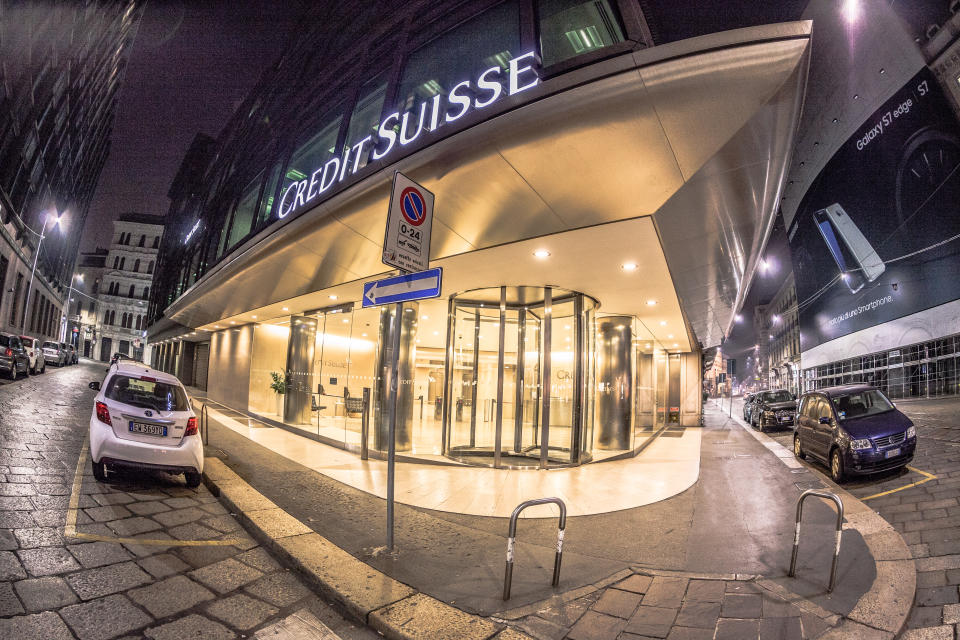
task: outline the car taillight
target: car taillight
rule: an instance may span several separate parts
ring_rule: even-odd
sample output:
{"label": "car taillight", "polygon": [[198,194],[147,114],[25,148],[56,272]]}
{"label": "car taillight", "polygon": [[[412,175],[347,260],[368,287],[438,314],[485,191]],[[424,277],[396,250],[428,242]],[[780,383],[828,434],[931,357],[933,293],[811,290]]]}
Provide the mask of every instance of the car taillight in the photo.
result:
{"label": "car taillight", "polygon": [[183,436],[197,435],[198,431],[197,417],[188,418],[186,429]]}
{"label": "car taillight", "polygon": [[112,426],[112,424],[108,408],[106,404],[102,402],[96,402],[96,412],[98,420],[108,425]]}
{"label": "car taillight", "polygon": [[7,348],[5,351],[5,355],[10,358],[13,354],[13,352],[11,348]]}

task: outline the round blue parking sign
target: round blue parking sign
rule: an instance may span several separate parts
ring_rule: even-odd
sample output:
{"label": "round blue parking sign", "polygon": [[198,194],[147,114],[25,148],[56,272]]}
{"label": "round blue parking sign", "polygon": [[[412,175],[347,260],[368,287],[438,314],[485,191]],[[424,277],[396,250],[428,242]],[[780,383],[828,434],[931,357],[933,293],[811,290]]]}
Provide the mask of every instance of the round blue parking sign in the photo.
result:
{"label": "round blue parking sign", "polygon": [[418,189],[412,187],[408,187],[402,191],[400,199],[401,211],[404,218],[413,226],[420,226],[424,221],[426,217],[426,206],[425,199]]}

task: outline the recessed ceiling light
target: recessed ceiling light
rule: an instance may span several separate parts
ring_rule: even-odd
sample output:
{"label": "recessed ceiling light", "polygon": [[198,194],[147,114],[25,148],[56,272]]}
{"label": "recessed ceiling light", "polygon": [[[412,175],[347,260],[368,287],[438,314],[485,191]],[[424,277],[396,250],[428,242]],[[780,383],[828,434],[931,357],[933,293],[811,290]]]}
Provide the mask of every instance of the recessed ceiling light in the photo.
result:
{"label": "recessed ceiling light", "polygon": [[538,258],[543,259],[548,258],[551,254],[550,252],[544,249],[539,249],[535,251],[534,250],[533,255]]}
{"label": "recessed ceiling light", "polygon": [[330,300],[337,300],[338,298],[338,296],[334,294],[331,294],[328,296]]}
{"label": "recessed ceiling light", "polygon": [[362,333],[362,335],[361,333],[362,337],[367,337],[367,333]]}
{"label": "recessed ceiling light", "polygon": [[231,326],[232,325],[234,325],[237,323],[234,321],[230,321]]}
{"label": "recessed ceiling light", "polygon": [[251,319],[257,319],[257,317],[259,316],[255,315],[250,316],[253,318]]}
{"label": "recessed ceiling light", "polygon": [[668,334],[668,339],[673,339],[674,337],[674,335],[672,334]]}
{"label": "recessed ceiling light", "polygon": [[662,321],[658,324],[660,324],[660,326],[666,326],[667,324],[667,322],[666,321]]}
{"label": "recessed ceiling light", "polygon": [[346,324],[347,323],[349,323],[349,319],[347,318],[343,318],[342,322]]}
{"label": "recessed ceiling light", "polygon": [[678,347],[678,345],[679,344],[675,343],[674,342],[673,347]]}
{"label": "recessed ceiling light", "polygon": [[219,329],[220,328],[219,325],[214,325],[215,330],[216,329]]}
{"label": "recessed ceiling light", "polygon": [[439,335],[439,331],[433,331],[433,335]]}
{"label": "recessed ceiling light", "polygon": [[282,311],[289,311],[289,308],[287,307],[282,307]]}
{"label": "recessed ceiling light", "polygon": [[648,299],[645,303],[649,306],[654,306],[657,304],[657,300],[653,299]]}
{"label": "recessed ceiling light", "polygon": [[425,320],[429,319],[429,316],[427,315],[422,315],[421,318],[423,320]]}
{"label": "recessed ceiling light", "polygon": [[621,269],[625,271],[632,271],[636,270],[638,267],[637,263],[631,262],[626,262],[621,265]]}

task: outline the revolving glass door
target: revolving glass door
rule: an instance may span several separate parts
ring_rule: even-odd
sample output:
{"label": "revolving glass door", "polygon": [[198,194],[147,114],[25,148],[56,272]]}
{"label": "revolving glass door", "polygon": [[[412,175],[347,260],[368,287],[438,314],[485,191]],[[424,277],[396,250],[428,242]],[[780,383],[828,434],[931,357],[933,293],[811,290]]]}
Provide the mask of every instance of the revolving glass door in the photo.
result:
{"label": "revolving glass door", "polygon": [[447,456],[468,464],[509,468],[546,468],[577,465],[590,461],[592,438],[592,394],[588,376],[592,329],[596,301],[582,294],[548,287],[502,287],[465,292],[451,298],[448,325],[447,360],[447,402],[444,418],[444,451]]}

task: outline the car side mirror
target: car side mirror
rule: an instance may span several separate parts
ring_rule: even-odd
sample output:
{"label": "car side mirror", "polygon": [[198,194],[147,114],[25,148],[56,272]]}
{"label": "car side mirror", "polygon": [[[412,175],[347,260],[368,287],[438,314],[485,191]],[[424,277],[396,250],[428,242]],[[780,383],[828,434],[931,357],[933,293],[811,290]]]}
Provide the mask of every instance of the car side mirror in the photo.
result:
{"label": "car side mirror", "polygon": [[101,387],[101,383],[98,381],[93,381],[88,384],[89,388],[96,391],[99,391]]}
{"label": "car side mirror", "polygon": [[819,424],[828,425],[832,424],[831,423],[831,418],[829,417],[820,417],[819,420]]}

